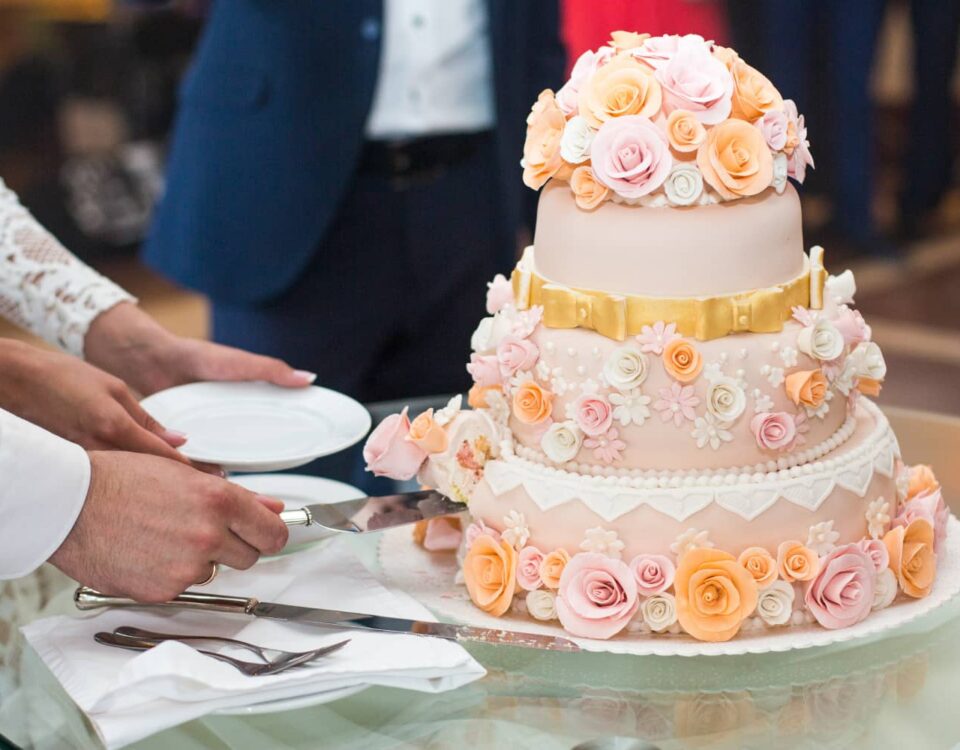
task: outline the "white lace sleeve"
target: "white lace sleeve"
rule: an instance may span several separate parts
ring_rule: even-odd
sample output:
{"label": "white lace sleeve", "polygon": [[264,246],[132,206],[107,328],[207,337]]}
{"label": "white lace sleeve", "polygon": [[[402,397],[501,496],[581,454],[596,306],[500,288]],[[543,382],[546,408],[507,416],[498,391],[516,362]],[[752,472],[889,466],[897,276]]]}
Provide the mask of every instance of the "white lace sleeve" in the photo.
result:
{"label": "white lace sleeve", "polygon": [[136,301],[130,294],[82,262],[62,246],[26,209],[0,178],[0,315],[72,354],[82,357],[84,337],[92,321],[100,314],[122,301]]}

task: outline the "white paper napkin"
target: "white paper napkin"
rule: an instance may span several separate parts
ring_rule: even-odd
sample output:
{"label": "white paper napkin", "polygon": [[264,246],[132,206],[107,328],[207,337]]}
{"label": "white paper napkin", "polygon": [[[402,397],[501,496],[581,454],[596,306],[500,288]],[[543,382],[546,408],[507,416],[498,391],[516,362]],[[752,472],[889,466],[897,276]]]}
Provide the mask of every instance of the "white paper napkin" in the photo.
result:
{"label": "white paper napkin", "polygon": [[[108,748],[118,748],[159,731],[221,709],[330,691],[332,696],[350,686],[382,685],[432,693],[452,689],[484,676],[485,670],[458,644],[434,638],[350,630],[325,630],[301,625],[215,613],[137,610],[118,608],[90,616],[58,617],[37,621],[21,629],[26,638],[75,701],[90,718]],[[388,591],[372,576],[344,542],[336,542],[264,562],[247,572],[225,570],[205,592],[256,597],[262,600],[434,621],[428,610],[404,593]],[[307,650],[348,638],[352,641],[337,652],[310,665],[273,676],[249,678],[227,664],[205,657],[186,645],[169,641],[147,652],[137,653],[95,644],[93,634],[126,625],[168,633],[224,635],[263,645],[293,651]],[[248,653],[228,651],[232,655],[252,661]]]}

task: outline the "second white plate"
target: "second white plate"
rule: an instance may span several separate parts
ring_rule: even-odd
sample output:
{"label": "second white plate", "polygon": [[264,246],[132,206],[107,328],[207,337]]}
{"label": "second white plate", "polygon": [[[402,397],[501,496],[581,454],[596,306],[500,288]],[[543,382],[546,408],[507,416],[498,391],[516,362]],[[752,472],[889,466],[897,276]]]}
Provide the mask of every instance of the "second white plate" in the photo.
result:
{"label": "second white plate", "polygon": [[180,386],[156,393],[142,401],[143,407],[165,427],[185,433],[188,439],[180,451],[192,460],[216,464],[231,472],[265,472],[292,468],[348,448],[363,438],[370,429],[371,417],[363,406],[346,395],[320,387],[289,389],[258,382],[231,383],[225,382],[202,382]]}

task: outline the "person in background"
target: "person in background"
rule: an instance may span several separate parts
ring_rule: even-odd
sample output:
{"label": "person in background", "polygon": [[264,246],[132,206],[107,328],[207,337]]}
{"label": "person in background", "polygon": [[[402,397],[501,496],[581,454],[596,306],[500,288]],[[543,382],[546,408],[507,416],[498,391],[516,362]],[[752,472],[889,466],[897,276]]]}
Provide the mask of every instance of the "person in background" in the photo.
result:
{"label": "person in background", "polygon": [[583,51],[599,48],[607,42],[612,30],[621,29],[654,35],[671,34],[698,34],[709,40],[727,45],[727,27],[722,0],[605,0],[601,3],[594,0],[561,0],[562,36],[568,55],[568,70]]}
{"label": "person in background", "polygon": [[[452,392],[469,386],[464,366],[470,335],[482,312],[486,281],[513,266],[524,215],[519,164],[525,135],[524,117],[542,89],[562,83],[563,51],[558,39],[556,0],[444,0],[358,0],[354,2],[269,2],[234,0],[214,4],[192,66],[182,85],[180,107],[169,153],[166,193],[159,204],[143,256],[149,266],[211,298],[213,339],[280,358],[294,358],[318,374],[318,382],[366,401]],[[327,474],[350,476],[342,464],[323,468]]]}
{"label": "person in background", "polygon": [[277,552],[287,540],[286,527],[277,515],[283,503],[248,492],[217,475],[196,470],[176,449],[190,438],[158,424],[139,406],[131,388],[143,394],[195,380],[264,380],[288,387],[304,387],[314,380],[313,373],[293,370],[282,361],[173,335],[136,306],[135,298],[81,262],[41,226],[0,179],[0,314],[68,353],[41,350],[23,342],[0,338],[0,575],[0,580],[24,577],[47,560],[80,583],[146,601],[163,601],[214,575],[219,563],[245,570],[263,553]]}

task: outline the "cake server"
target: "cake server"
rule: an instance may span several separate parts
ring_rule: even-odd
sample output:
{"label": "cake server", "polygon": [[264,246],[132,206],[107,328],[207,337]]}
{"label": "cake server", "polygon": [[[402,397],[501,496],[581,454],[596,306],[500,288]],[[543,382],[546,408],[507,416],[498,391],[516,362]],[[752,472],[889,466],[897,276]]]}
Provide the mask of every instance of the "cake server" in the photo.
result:
{"label": "cake server", "polygon": [[580,651],[579,646],[566,638],[498,629],[424,621],[266,602],[261,602],[255,598],[228,596],[187,591],[170,601],[156,604],[142,604],[131,599],[105,595],[86,587],[78,587],[74,596],[77,608],[83,610],[111,607],[177,608],[238,614],[324,628],[361,629],[436,637],[459,642],[475,642],[499,645],[507,645],[570,652]]}
{"label": "cake server", "polygon": [[337,533],[366,533],[414,523],[439,516],[454,514],[464,511],[467,506],[433,490],[425,490],[377,497],[368,497],[328,504],[316,504],[281,512],[280,517],[289,526],[317,527],[323,531]]}

